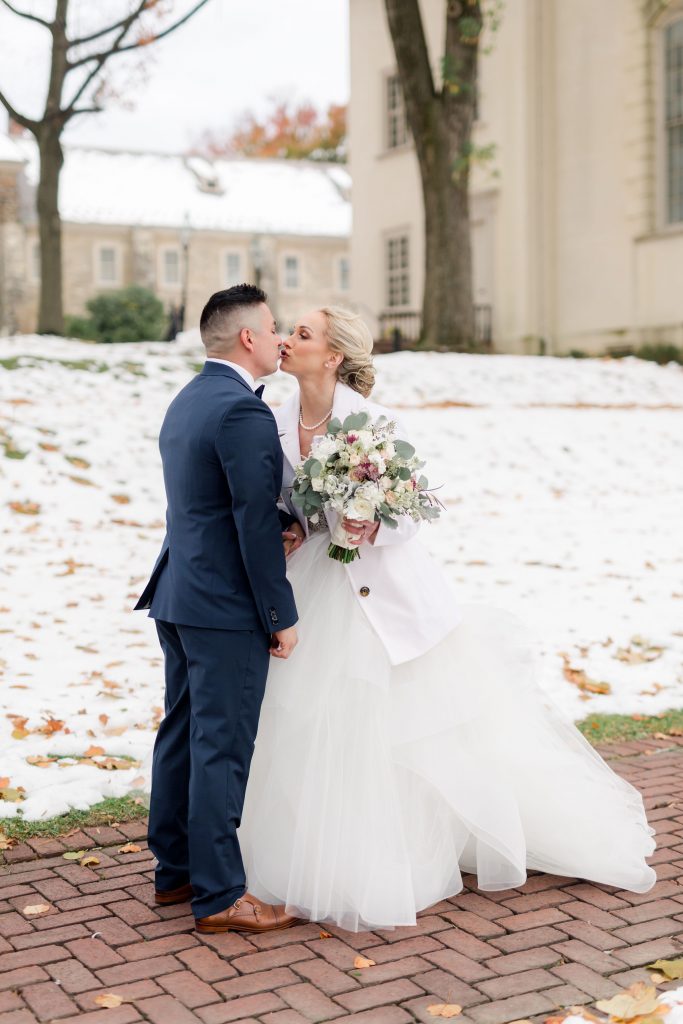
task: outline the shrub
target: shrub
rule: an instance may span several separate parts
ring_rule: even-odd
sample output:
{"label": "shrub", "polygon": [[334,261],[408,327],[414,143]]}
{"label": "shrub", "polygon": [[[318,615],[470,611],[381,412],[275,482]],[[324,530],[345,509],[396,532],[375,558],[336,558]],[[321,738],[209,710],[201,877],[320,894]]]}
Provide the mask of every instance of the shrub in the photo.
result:
{"label": "shrub", "polygon": [[162,304],[151,291],[139,286],[131,286],[120,290],[101,294],[89,300],[86,305],[90,315],[88,319],[80,317],[69,318],[69,331],[78,331],[72,336],[94,340],[104,343],[133,342],[163,339],[166,327],[166,318]]}
{"label": "shrub", "polygon": [[95,329],[92,321],[85,317],[79,316],[65,316],[65,333],[67,337],[94,341],[98,340],[95,333]]}
{"label": "shrub", "polygon": [[642,346],[636,350],[635,355],[641,359],[653,361],[661,365],[664,365],[671,362],[683,363],[683,349],[668,343],[650,343]]}

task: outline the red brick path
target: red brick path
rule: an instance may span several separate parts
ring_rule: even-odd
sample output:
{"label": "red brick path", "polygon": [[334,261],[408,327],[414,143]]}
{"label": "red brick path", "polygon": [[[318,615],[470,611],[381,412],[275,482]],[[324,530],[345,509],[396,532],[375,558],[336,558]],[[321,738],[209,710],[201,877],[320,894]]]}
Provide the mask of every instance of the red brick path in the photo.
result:
{"label": "red brick path", "polygon": [[[156,1024],[241,1022],[245,1024],[302,1024],[332,1020],[386,1024],[431,1020],[426,1007],[438,1002],[460,1003],[463,1023],[499,1024],[525,1017],[541,1019],[559,1007],[591,1003],[649,975],[642,967],[655,959],[683,956],[683,739],[670,738],[613,746],[606,751],[616,769],[641,789],[660,844],[652,860],[658,871],[658,885],[648,894],[638,895],[571,879],[534,873],[522,889],[482,894],[468,876],[464,892],[422,913],[418,927],[355,935],[331,928],[332,938],[321,938],[319,925],[309,924],[269,936],[199,936],[188,907],[152,907],[152,858],[144,846],[145,823],[89,830],[62,840],[34,840],[6,852],[0,872],[0,1024],[50,1021],[115,1024],[146,1020]],[[62,859],[66,849],[96,849],[100,864],[92,870]],[[126,999],[117,1009],[98,1009],[93,997],[111,991]],[[26,918],[23,907],[42,902],[54,906],[48,915]],[[354,972],[353,961],[360,950],[377,965]],[[120,854],[117,848],[132,839],[144,847],[140,853]]]}

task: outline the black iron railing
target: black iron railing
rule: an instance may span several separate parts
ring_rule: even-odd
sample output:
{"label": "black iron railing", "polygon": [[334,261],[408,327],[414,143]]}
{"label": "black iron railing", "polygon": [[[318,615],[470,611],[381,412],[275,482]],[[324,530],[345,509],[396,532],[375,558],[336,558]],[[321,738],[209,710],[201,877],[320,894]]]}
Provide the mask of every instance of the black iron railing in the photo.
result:
{"label": "black iron railing", "polygon": [[[379,315],[379,335],[375,346],[377,351],[398,351],[414,347],[421,337],[421,313],[414,311],[385,311]],[[478,347],[488,350],[492,348],[492,307],[488,304],[479,304],[474,306],[475,328],[475,341]]]}

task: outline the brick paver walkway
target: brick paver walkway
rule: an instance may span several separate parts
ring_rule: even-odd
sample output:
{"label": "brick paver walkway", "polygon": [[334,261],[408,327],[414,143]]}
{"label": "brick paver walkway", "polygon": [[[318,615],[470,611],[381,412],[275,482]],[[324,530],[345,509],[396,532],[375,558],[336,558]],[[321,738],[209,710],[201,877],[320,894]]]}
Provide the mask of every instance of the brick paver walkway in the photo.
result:
{"label": "brick paver walkway", "polygon": [[[115,1024],[146,1020],[159,1024],[242,1022],[246,1024],[302,1024],[332,1020],[386,1024],[433,1020],[426,1008],[435,1003],[460,1003],[463,1023],[496,1024],[526,1017],[540,1020],[559,1008],[609,997],[635,981],[650,977],[643,967],[654,959],[683,957],[683,739],[667,738],[620,745],[603,751],[619,772],[642,790],[659,844],[653,859],[660,880],[650,894],[638,895],[571,879],[534,873],[521,890],[479,894],[468,876],[464,892],[422,913],[418,927],[355,935],[330,928],[331,937],[321,937],[321,927],[312,923],[268,936],[199,936],[187,907],[155,908],[152,904],[152,859],[144,845],[144,822],[91,830],[60,840],[35,840],[6,852],[0,880],[0,1024],[50,1021]],[[63,859],[65,849],[95,849],[100,864],[91,869]],[[99,1009],[93,998],[112,991],[126,1000],[118,1008]],[[25,917],[24,906],[48,902],[54,909],[40,917]],[[354,972],[353,961],[360,951],[377,965]],[[131,840],[143,847],[140,853],[118,853],[121,845]]]}

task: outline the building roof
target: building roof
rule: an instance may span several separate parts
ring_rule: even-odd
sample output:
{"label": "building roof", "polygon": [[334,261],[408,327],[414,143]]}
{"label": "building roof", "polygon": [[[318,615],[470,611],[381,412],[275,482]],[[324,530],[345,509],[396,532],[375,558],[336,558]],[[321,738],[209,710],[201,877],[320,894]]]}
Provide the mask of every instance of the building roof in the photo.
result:
{"label": "building roof", "polygon": [[[60,181],[60,209],[63,221],[77,223],[181,228],[185,225],[193,229],[237,233],[257,233],[347,238],[351,227],[350,176],[344,167],[303,161],[235,158],[209,161],[203,158],[163,154],[120,152],[67,146]],[[5,143],[9,141],[27,162],[26,175],[30,186],[38,184],[38,157],[36,143],[26,137],[15,143],[0,134],[0,154]]]}

